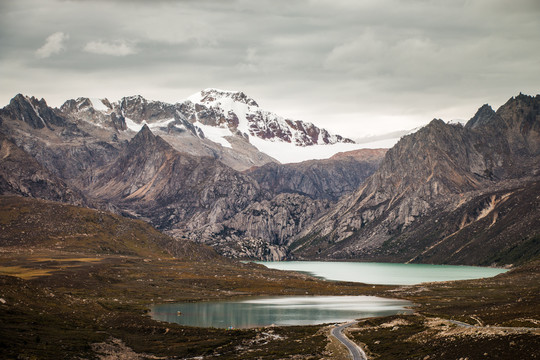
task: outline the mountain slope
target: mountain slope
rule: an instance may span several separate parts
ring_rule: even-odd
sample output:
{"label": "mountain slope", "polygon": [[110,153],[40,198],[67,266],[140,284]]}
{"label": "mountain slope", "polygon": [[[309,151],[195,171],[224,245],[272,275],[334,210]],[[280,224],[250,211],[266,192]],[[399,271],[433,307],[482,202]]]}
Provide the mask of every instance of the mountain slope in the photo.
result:
{"label": "mountain slope", "polygon": [[79,205],[88,204],[83,195],[71,188],[64,182],[41,166],[34,158],[7,139],[6,136],[0,133],[0,194],[14,194],[63,202]]}
{"label": "mountain slope", "polygon": [[90,177],[92,169],[108,162],[117,155],[119,150],[124,146],[123,140],[117,131],[112,132],[89,124],[73,122],[59,111],[49,107],[43,99],[39,101],[19,94],[13,98],[8,106],[0,110],[0,116],[2,123],[0,130],[7,138],[39,162],[45,169],[72,186],[78,185],[82,177]]}
{"label": "mountain slope", "polygon": [[[540,96],[532,97],[521,95],[510,100],[495,113],[484,106],[466,126],[446,124],[439,120],[435,120],[417,132],[401,139],[386,155],[378,170],[353,194],[341,200],[336,207],[310,230],[300,235],[292,250],[303,256],[314,256],[313,248],[326,247],[323,256],[400,261],[412,254],[407,260],[421,261],[413,255],[414,251],[405,251],[408,255],[400,254],[398,249],[414,248],[417,256],[445,237],[444,232],[430,231],[424,227],[424,233],[415,230],[431,221],[434,227],[451,229],[456,223],[437,224],[437,220],[447,211],[464,206],[483,194],[493,193],[498,189],[507,189],[526,186],[527,178],[540,175]],[[445,258],[445,262],[459,263],[480,261],[472,258]],[[452,250],[447,248],[446,256],[452,255]],[[488,253],[495,249],[486,248],[484,254]],[[532,228],[531,233],[539,232],[538,228]],[[426,257],[421,257],[423,261],[431,261]]]}
{"label": "mountain slope", "polygon": [[2,195],[0,199],[0,213],[4,219],[0,236],[0,247],[4,248],[45,249],[53,249],[57,251],[79,252],[102,254],[115,254],[160,257],[172,255],[180,258],[198,260],[220,258],[215,252],[208,248],[189,241],[177,241],[159,232],[144,222],[126,218],[106,212],[44,200]]}
{"label": "mountain slope", "polygon": [[245,207],[260,195],[257,183],[249,177],[245,176],[209,157],[196,157],[178,152],[160,137],[154,135],[146,124],[113,162],[99,169],[96,173],[91,184],[86,190],[91,195],[111,202],[131,215],[149,220],[156,227],[163,230],[169,230],[183,228],[194,228],[227,219]]}

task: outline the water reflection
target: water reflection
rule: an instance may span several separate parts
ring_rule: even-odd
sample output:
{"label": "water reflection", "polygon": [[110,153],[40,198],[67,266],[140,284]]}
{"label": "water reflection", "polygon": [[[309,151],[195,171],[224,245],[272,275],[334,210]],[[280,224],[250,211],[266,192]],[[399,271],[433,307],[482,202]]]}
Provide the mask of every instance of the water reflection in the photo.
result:
{"label": "water reflection", "polygon": [[197,327],[244,328],[274,325],[308,325],[337,322],[342,322],[360,318],[391,315],[401,313],[409,313],[413,311],[404,307],[413,305],[408,301],[367,296],[325,296],[309,297],[282,297],[260,298],[238,301],[167,304],[156,305],[152,308],[151,315],[153,319]]}

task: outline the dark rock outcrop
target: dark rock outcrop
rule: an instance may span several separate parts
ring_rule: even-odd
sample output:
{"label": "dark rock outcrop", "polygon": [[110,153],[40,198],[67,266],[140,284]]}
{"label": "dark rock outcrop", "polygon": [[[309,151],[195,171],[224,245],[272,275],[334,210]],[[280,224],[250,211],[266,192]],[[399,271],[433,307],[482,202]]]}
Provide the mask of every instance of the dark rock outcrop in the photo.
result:
{"label": "dark rock outcrop", "polygon": [[293,238],[303,229],[307,228],[323,215],[329,209],[330,205],[329,201],[314,200],[300,194],[280,194],[271,199],[255,202],[229,219],[220,223],[211,224],[190,234],[216,249],[221,254],[235,258],[246,258],[270,260],[282,260],[289,257],[288,249]]}
{"label": "dark rock outcrop", "polygon": [[138,123],[145,121],[150,123],[159,120],[174,118],[177,109],[175,105],[157,101],[151,101],[147,100],[138,94],[137,96],[124,97],[120,101],[118,108],[120,114],[133,120]]}
{"label": "dark rock outcrop", "polygon": [[44,99],[39,100],[34,97],[27,97],[21,94],[17,94],[10,102],[7,106],[0,110],[0,116],[23,121],[35,129],[50,128],[53,126],[64,126],[65,122],[63,118],[59,116],[49,107],[47,105]]}

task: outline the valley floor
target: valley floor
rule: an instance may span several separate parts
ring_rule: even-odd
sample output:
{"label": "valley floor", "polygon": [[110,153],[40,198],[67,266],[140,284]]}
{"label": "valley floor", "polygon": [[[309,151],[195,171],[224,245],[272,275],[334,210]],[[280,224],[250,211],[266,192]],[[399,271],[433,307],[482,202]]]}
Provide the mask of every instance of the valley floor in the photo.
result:
{"label": "valley floor", "polygon": [[[154,321],[147,316],[148,304],[155,302],[192,301],[250,295],[363,294],[405,298],[418,304],[416,314],[362,320],[346,332],[350,338],[362,346],[371,359],[537,359],[536,349],[540,348],[540,333],[533,329],[518,330],[498,329],[494,326],[538,328],[540,307],[540,264],[536,262],[491,279],[394,287],[320,281],[305,275],[269,270],[257,265],[222,261],[190,261],[177,259],[17,248],[4,248],[0,254],[0,347],[2,358],[35,359],[108,358],[122,355],[135,359],[151,358],[258,359],[346,359],[347,354],[341,346],[330,339],[328,326],[271,327],[245,330],[201,329]],[[447,320],[460,321],[479,326],[469,328]]]}
{"label": "valley floor", "polygon": [[187,327],[151,320],[147,314],[149,303],[192,301],[253,295],[358,294],[372,293],[388,288],[367,286],[359,284],[323,282],[307,276],[266,269],[260,265],[235,263],[226,260],[198,261],[105,254],[94,254],[19,248],[4,248],[0,254],[0,350],[2,358],[41,359],[103,358],[108,354],[126,354],[133,358],[189,358],[196,357],[228,359],[257,358],[266,359],[289,358],[315,359],[325,352],[326,337],[320,326],[286,327],[240,330],[207,329]]}

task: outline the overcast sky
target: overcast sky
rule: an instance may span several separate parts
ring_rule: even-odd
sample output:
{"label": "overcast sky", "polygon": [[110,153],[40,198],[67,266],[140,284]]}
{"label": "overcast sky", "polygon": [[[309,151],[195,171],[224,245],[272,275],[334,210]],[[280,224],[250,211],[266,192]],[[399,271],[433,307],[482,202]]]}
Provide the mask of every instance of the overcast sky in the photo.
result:
{"label": "overcast sky", "polygon": [[256,100],[261,107],[287,117],[309,121],[349,137],[355,137],[413,128],[436,118],[447,120],[470,118],[481,104],[490,103],[495,109],[518,92],[534,95],[540,92],[540,0],[178,0],[131,1],[125,0],[0,0],[0,106],[5,106],[16,93],[45,98],[50,105],[59,106],[67,99],[79,97],[106,97],[114,101],[124,96],[139,94],[154,100],[177,102],[202,89],[210,87],[229,90],[241,90]]}

